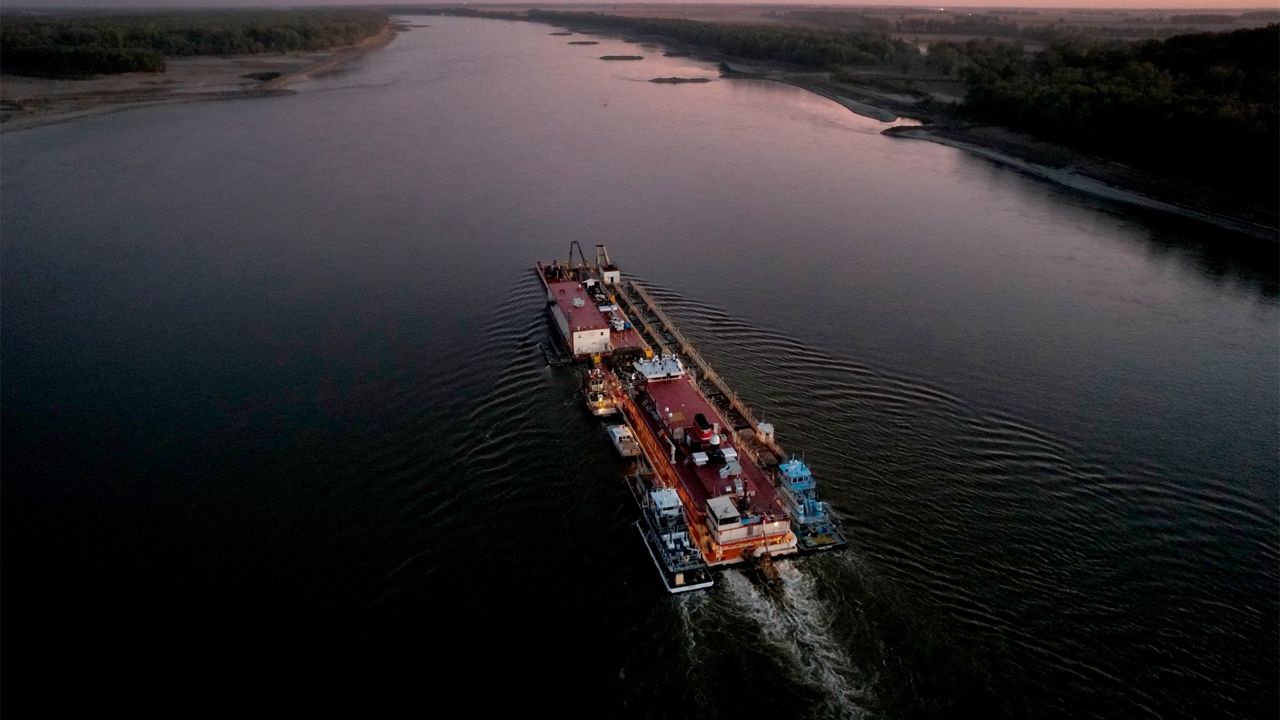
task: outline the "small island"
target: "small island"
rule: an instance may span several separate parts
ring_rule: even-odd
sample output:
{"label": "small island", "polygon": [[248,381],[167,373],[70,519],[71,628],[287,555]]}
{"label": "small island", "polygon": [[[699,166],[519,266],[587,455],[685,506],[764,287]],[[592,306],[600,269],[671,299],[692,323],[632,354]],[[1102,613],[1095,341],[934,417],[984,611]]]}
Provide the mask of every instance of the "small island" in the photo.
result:
{"label": "small island", "polygon": [[570,36],[574,33],[566,31],[558,31],[549,33],[549,35],[554,36]]}
{"label": "small island", "polygon": [[711,82],[711,78],[703,77],[679,77],[673,76],[671,77],[659,77],[650,79],[650,83],[674,84],[697,83],[706,83]]}
{"label": "small island", "polygon": [[634,55],[605,55],[607,56],[602,56],[598,59],[609,61],[634,61],[643,60],[644,56]]}
{"label": "small island", "polygon": [[596,41],[571,41],[566,44],[573,45],[597,45],[600,43]]}

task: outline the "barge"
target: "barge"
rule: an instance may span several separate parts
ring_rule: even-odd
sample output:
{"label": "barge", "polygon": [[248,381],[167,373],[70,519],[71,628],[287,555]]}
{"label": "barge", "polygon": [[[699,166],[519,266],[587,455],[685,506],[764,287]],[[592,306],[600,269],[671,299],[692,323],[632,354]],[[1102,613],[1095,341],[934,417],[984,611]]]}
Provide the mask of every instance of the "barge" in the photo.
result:
{"label": "barge", "polygon": [[[618,354],[640,354],[647,348],[647,344],[617,305],[615,291],[622,281],[620,271],[607,260],[607,254],[599,257],[594,265],[585,261],[579,244],[575,240],[571,246],[569,262],[562,264],[555,260],[551,265],[536,264],[536,271],[546,293],[549,314],[568,353],[578,361],[593,357]],[[572,264],[574,248],[578,253],[580,263]],[[597,246],[598,253],[604,253],[603,246]]]}
{"label": "barge", "polygon": [[757,419],[637,283],[626,284],[603,245],[597,245],[593,263],[588,261],[575,240],[567,262],[536,263],[535,270],[546,293],[548,314],[567,355],[586,365],[587,408],[596,416],[619,413],[607,433],[620,455],[638,459],[626,481],[642,513],[636,526],[668,592],[678,593],[712,586],[714,568],[745,563],[761,564],[768,571],[773,558],[844,548],[848,544],[828,505],[818,498],[814,473],[803,460],[787,456],[775,440],[772,426]]}

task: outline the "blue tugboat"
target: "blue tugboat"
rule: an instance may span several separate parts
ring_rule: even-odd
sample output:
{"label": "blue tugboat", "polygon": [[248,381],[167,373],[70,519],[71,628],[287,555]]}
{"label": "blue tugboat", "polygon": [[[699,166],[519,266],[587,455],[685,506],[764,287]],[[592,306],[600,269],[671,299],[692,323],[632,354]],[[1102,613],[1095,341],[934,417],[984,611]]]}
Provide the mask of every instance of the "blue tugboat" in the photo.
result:
{"label": "blue tugboat", "polygon": [[848,543],[831,516],[829,506],[817,498],[816,482],[810,469],[802,460],[793,458],[779,465],[779,486],[791,517],[792,529],[798,539],[800,552],[816,552],[845,547]]}

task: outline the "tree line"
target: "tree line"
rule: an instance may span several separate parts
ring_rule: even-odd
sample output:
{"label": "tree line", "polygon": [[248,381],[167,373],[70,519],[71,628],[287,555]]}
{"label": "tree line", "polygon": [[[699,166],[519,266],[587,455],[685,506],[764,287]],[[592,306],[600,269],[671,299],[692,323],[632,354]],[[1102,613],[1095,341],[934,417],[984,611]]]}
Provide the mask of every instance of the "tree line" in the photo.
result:
{"label": "tree line", "polygon": [[1147,169],[1190,176],[1272,199],[1280,189],[1275,167],[1280,153],[1280,24],[1223,33],[1202,33],[1134,43],[1076,38],[1057,40],[1040,52],[1028,52],[1019,45],[989,39],[931,45],[926,62],[942,72],[964,77],[968,89],[961,112],[974,119],[1023,130],[1077,149],[1110,156]]}
{"label": "tree line", "polygon": [[164,72],[166,57],[312,51],[350,45],[381,31],[389,21],[384,14],[366,10],[336,10],[152,13],[94,15],[23,15],[7,12],[0,23],[0,70],[10,73],[56,77],[75,77],[130,72]]}
{"label": "tree line", "polygon": [[1201,31],[1195,25],[1233,23],[1238,19],[1234,16],[1218,15],[1181,15],[1164,18],[1145,19],[1141,17],[1117,19],[1115,25],[1073,25],[1060,20],[1056,22],[1021,23],[1003,19],[1010,11],[980,15],[936,18],[902,17],[894,22],[893,28],[900,33],[917,35],[944,34],[981,36],[997,38],[1018,38],[1035,43],[1070,41],[1077,38],[1157,39]]}
{"label": "tree line", "polygon": [[914,55],[916,51],[905,43],[892,39],[886,32],[871,30],[856,31],[822,30],[792,27],[726,24],[664,18],[625,17],[597,13],[530,10],[527,15],[531,19],[555,24],[624,30],[639,35],[661,36],[740,58],[780,62],[809,67],[828,68],[844,65],[872,65],[892,62],[904,56]]}

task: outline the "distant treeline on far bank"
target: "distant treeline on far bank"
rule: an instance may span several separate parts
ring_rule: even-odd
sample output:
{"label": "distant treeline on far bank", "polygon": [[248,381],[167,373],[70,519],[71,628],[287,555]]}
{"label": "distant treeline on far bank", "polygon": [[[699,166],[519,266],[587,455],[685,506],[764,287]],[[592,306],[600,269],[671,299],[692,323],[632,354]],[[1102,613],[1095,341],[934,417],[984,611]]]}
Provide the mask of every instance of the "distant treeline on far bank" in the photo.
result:
{"label": "distant treeline on far bank", "polygon": [[70,78],[129,72],[164,72],[166,57],[247,54],[270,52],[312,51],[350,45],[379,32],[389,23],[386,16],[376,11],[353,9],[316,9],[293,11],[260,10],[114,13],[109,14],[56,12],[44,14],[6,12],[0,22],[0,69],[7,73]]}
{"label": "distant treeline on far bank", "polygon": [[572,27],[620,30],[636,35],[663,37],[703,49],[738,58],[821,68],[845,65],[874,65],[899,62],[918,53],[909,43],[894,39],[882,30],[868,29],[853,30],[814,29],[784,25],[754,25],[698,21],[674,18],[631,17],[588,12],[530,10],[525,13],[505,11],[480,11],[468,8],[433,9],[433,13],[515,20],[529,20]]}
{"label": "distant treeline on far bank", "polygon": [[1276,161],[1280,160],[1280,25],[1221,33],[1197,33],[1135,43],[1074,37],[1061,38],[1040,51],[1028,51],[1018,44],[987,40],[931,44],[926,62],[940,71],[965,78],[967,90],[961,112],[970,119],[1023,130],[1077,149],[1111,157],[1152,170],[1196,176],[1211,183],[1274,199],[1280,190]]}
{"label": "distant treeline on far bank", "polygon": [[1064,27],[1042,33],[1044,49],[1029,49],[1022,43],[987,38],[930,44],[926,53],[884,31],[887,25],[857,13],[838,13],[841,27],[807,28],[782,25],[749,25],[573,12],[531,10],[526,13],[448,7],[427,12],[517,20],[532,20],[576,29],[621,31],[634,36],[667,38],[720,55],[829,71],[836,82],[873,85],[884,80],[855,72],[858,66],[881,66],[909,89],[913,81],[948,76],[965,80],[965,100],[958,106],[928,100],[917,107],[923,118],[954,123],[998,125],[1153,171],[1185,177],[1270,202],[1280,191],[1276,164],[1280,154],[1280,24],[1218,33],[1193,33],[1142,41],[1110,39],[1104,34]]}
{"label": "distant treeline on far bank", "polygon": [[[966,97],[958,106],[928,98],[906,111],[934,121],[1005,126],[1081,151],[1095,153],[1152,171],[1188,177],[1271,201],[1280,190],[1275,164],[1280,154],[1280,25],[1213,33],[1195,33],[1142,41],[1110,39],[1104,34],[1054,24],[1036,47],[989,38],[930,43],[926,52],[886,31],[889,22],[857,13],[806,13],[798,20],[826,23],[825,27],[801,27],[785,24],[738,24],[670,18],[634,17],[583,12],[486,10],[465,7],[389,6],[374,10],[208,11],[121,14],[5,13],[0,24],[0,70],[65,78],[133,71],[163,71],[165,57],[316,50],[353,44],[382,30],[389,21],[385,13],[446,14],[541,22],[583,30],[611,30],[642,37],[659,37],[721,56],[751,60],[804,70],[807,77],[828,70],[832,82],[872,85],[892,80],[911,92],[913,83],[941,78],[964,79]],[[859,67],[883,68],[886,72],[857,73]]]}

